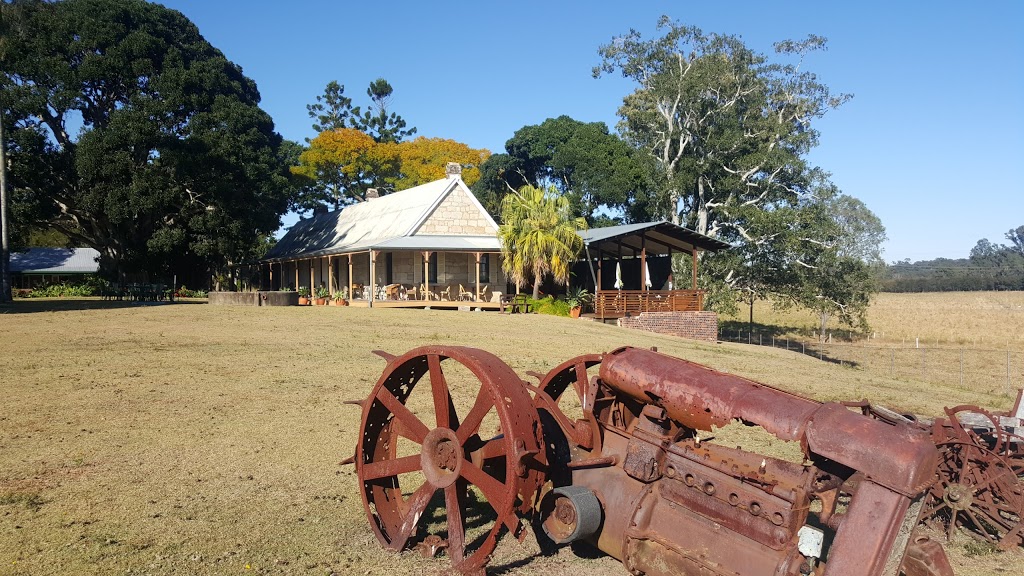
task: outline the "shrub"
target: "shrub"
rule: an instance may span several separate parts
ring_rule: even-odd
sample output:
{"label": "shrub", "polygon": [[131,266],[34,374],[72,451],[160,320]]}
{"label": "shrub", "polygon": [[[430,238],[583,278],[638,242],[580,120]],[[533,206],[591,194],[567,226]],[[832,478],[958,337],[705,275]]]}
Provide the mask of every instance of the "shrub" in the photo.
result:
{"label": "shrub", "polygon": [[54,284],[45,284],[38,286],[27,292],[21,291],[21,297],[42,298],[71,297],[82,297],[95,296],[101,294],[100,285],[101,282],[93,277],[88,277],[78,282],[72,283],[63,282]]}
{"label": "shrub", "polygon": [[557,300],[552,296],[547,296],[537,300],[529,299],[532,310],[537,313],[559,316],[569,316],[570,307],[568,303],[562,300]]}
{"label": "shrub", "polygon": [[190,290],[184,285],[175,292],[175,298],[208,298],[208,292],[204,290]]}

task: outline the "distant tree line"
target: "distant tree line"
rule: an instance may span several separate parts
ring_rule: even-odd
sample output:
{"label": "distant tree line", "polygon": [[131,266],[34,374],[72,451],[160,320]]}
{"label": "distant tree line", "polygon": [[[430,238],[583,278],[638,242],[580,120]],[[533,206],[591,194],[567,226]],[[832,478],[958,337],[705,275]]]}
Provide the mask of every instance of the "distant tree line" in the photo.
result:
{"label": "distant tree line", "polygon": [[940,258],[932,260],[912,262],[908,260],[896,262],[884,268],[880,284],[881,291],[890,292],[917,292],[1007,290],[1024,290],[1024,225],[1006,232],[1005,237],[1011,242],[1006,245],[993,243],[986,239],[979,240],[966,259],[954,259]]}

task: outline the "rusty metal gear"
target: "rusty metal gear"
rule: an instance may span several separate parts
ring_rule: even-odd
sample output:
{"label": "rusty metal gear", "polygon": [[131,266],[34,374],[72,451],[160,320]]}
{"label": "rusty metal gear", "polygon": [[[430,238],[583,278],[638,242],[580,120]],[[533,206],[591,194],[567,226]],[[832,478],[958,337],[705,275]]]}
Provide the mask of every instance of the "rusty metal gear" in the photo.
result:
{"label": "rusty metal gear", "polygon": [[947,419],[938,419],[933,423],[932,437],[940,453],[937,482],[933,485],[922,517],[935,527],[944,530],[949,538],[961,526],[977,538],[996,544],[1001,550],[1022,544],[1022,530],[1024,526],[1024,489],[1018,477],[1020,459],[1016,452],[1014,435],[1008,433],[1000,426],[999,417],[976,406],[958,406],[946,409]]}
{"label": "rusty metal gear", "polygon": [[[532,400],[519,377],[502,361],[486,351],[460,347],[430,346],[413,349],[400,357],[383,354],[389,364],[363,405],[361,432],[355,459],[364,505],[370,524],[381,544],[397,552],[426,540],[433,551],[445,549],[456,569],[465,573],[480,573],[493,551],[503,527],[520,537],[522,528],[516,513],[532,511],[545,468],[541,430]],[[442,365],[447,360],[463,365],[480,383],[471,408],[459,416]],[[426,374],[433,405],[432,421],[424,421],[405,405],[412,392]],[[468,527],[482,522],[470,512],[471,498],[489,511],[479,536],[467,534]],[[495,436],[480,437],[481,426],[488,414],[496,414],[501,429]],[[412,454],[399,454],[397,447],[400,440],[413,446]],[[445,519],[443,527],[430,522],[438,508]],[[443,500],[434,496],[443,492]]]}

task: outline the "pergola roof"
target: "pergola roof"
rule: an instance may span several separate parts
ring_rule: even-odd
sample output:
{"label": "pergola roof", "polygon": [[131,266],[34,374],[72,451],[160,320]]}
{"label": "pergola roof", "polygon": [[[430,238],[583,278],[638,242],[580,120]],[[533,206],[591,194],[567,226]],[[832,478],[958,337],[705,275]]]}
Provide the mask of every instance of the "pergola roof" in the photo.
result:
{"label": "pergola roof", "polygon": [[97,261],[99,257],[99,252],[92,248],[33,248],[21,253],[13,252],[10,256],[10,270],[15,273],[30,274],[84,274],[97,273],[99,269]]}
{"label": "pergola roof", "polygon": [[648,255],[668,254],[670,250],[678,252],[688,252],[692,249],[710,251],[716,251],[732,247],[727,243],[663,220],[654,222],[639,223],[591,229],[580,233],[588,252],[593,256],[598,252],[618,254],[620,246],[631,251],[638,251],[645,247]]}

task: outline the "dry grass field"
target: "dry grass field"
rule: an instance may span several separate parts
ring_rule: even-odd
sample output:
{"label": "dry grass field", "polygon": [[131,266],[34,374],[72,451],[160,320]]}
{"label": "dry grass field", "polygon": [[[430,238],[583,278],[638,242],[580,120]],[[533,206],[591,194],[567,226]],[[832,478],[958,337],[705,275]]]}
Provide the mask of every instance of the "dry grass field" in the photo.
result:
{"label": "dry grass field", "polygon": [[[916,340],[928,345],[1024,351],[1024,292],[942,292],[938,293],[880,293],[873,299],[868,315],[873,344],[914,344]],[[770,302],[756,302],[754,312],[755,324],[785,328],[785,334],[807,337],[819,327],[816,315],[804,310],[777,311],[773,309]],[[741,322],[749,321],[749,308],[741,307],[737,314],[723,319]],[[847,334],[847,327],[838,325],[836,320],[831,320],[830,327],[838,336]]]}
{"label": "dry grass field", "polygon": [[[242,308],[183,303],[132,307],[94,301],[28,301],[0,310],[3,339],[0,360],[0,574],[443,574],[447,559],[425,559],[413,552],[396,555],[381,550],[366,522],[352,468],[338,463],[353,452],[358,432],[358,410],[341,402],[366,397],[385,365],[371,350],[399,353],[424,344],[476,346],[497,354],[518,372],[543,371],[575,355],[629,345],[650,347],[823,400],[863,398],[923,414],[938,414],[944,405],[971,403],[1006,409],[1009,398],[954,386],[936,387],[910,379],[894,380],[784,351],[730,344],[706,344],[629,331],[590,322],[532,315],[348,308]],[[606,557],[579,558],[568,548],[553,556],[541,556],[532,537],[523,546],[505,537],[491,566],[493,574],[626,575],[620,563]],[[1024,572],[1024,553],[993,553],[963,537],[949,547],[958,574],[975,575]]]}

